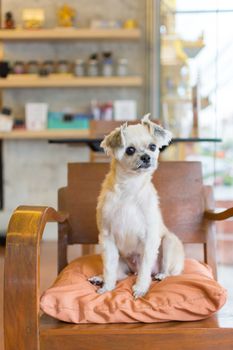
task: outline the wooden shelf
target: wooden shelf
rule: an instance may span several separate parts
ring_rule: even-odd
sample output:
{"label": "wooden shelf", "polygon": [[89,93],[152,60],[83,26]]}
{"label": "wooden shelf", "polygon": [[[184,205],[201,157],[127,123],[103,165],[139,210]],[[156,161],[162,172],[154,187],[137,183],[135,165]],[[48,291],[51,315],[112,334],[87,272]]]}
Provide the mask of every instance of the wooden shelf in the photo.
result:
{"label": "wooden shelf", "polygon": [[18,130],[14,130],[10,132],[0,132],[0,139],[17,140],[21,140],[25,139],[29,140],[42,139],[46,140],[47,139],[53,140],[55,139],[59,140],[68,139],[76,139],[90,137],[90,133],[89,129],[82,130],[80,129],[74,129],[70,130],[60,129],[59,130],[55,129],[46,129],[48,130],[38,131]]}
{"label": "wooden shelf", "polygon": [[140,87],[142,84],[142,78],[138,76],[116,77],[76,77],[71,74],[52,74],[46,77],[41,77],[37,75],[29,74],[21,75],[10,75],[6,78],[0,78],[0,88],[47,88],[84,87]]}
{"label": "wooden shelf", "polygon": [[162,95],[162,102],[165,102],[173,104],[182,103],[192,103],[192,101],[191,97],[185,96],[187,97],[176,96]]}
{"label": "wooden shelf", "polygon": [[34,30],[16,29],[10,30],[0,29],[0,40],[5,41],[22,41],[27,40],[31,41],[38,40],[92,40],[90,39],[99,40],[135,40],[141,38],[141,33],[140,29],[88,29],[80,28],[82,29],[74,28],[56,28],[52,29],[42,29]]}

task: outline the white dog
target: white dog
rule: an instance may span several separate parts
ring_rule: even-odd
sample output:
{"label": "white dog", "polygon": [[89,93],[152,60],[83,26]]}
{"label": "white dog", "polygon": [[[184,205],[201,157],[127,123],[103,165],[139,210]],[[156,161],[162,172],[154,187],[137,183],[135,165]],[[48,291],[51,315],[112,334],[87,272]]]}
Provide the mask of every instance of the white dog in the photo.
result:
{"label": "white dog", "polygon": [[133,294],[135,298],[145,295],[150,286],[152,275],[156,279],[161,280],[170,275],[177,275],[182,272],[184,263],[184,253],[183,246],[179,239],[167,229],[163,222],[159,205],[158,195],[151,181],[152,175],[158,164],[159,149],[163,146],[168,145],[171,139],[171,133],[150,121],[149,115],[146,115],[139,124],[127,126],[126,124],[116,129],[105,137],[101,145],[107,153],[112,157],[111,168],[103,183],[97,206],[97,221],[99,232],[99,241],[102,247],[102,253],[104,268],[103,277],[97,276],[88,279],[95,284],[103,284],[98,293],[113,290],[117,281],[125,278],[131,272],[137,273],[136,282],[133,287]]}

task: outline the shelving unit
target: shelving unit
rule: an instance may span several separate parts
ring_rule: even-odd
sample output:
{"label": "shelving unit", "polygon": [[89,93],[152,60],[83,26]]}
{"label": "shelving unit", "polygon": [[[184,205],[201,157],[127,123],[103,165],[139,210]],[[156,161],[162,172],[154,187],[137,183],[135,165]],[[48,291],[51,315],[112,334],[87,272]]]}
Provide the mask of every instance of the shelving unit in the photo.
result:
{"label": "shelving unit", "polygon": [[101,88],[110,87],[140,87],[142,84],[142,78],[138,76],[114,77],[76,77],[71,74],[52,74],[46,77],[41,77],[37,75],[29,74],[24,74],[20,75],[10,75],[6,78],[0,78],[0,88],[8,89],[11,88],[47,88],[84,87],[103,87]]}
{"label": "shelving unit", "polygon": [[46,129],[48,130],[38,131],[18,130],[14,130],[10,132],[0,132],[0,139],[11,140],[37,140],[35,139],[40,140],[38,139],[45,140],[49,139],[51,140],[58,139],[56,140],[70,139],[85,138],[90,136],[90,131],[88,130],[83,130],[79,129],[73,130],[64,130]]}
{"label": "shelving unit", "polygon": [[[141,31],[139,28],[131,29],[125,29],[121,28],[117,29],[103,29],[81,28],[46,28],[34,30],[23,29],[21,28],[9,30],[5,29],[0,29],[0,44],[1,48],[0,53],[1,58],[4,59],[4,42],[28,42],[49,41],[53,41],[55,42],[62,41],[103,40],[107,40],[111,41],[118,40],[122,41],[129,40],[139,40],[141,36]],[[0,89],[23,89],[30,88],[34,89],[39,88],[79,88],[96,87],[100,88],[121,87],[130,87],[135,88],[143,86],[143,79],[139,76],[127,76],[121,77],[117,76],[105,77],[101,76],[93,77],[77,77],[71,74],[54,74],[44,77],[32,74],[24,74],[20,75],[10,75],[6,78],[0,78]]]}
{"label": "shelving unit", "polygon": [[46,29],[30,30],[20,29],[10,30],[0,29],[0,40],[5,41],[38,41],[57,40],[55,41],[64,40],[136,40],[141,37],[141,33],[140,29],[106,29],[72,28],[56,28],[52,29]]}

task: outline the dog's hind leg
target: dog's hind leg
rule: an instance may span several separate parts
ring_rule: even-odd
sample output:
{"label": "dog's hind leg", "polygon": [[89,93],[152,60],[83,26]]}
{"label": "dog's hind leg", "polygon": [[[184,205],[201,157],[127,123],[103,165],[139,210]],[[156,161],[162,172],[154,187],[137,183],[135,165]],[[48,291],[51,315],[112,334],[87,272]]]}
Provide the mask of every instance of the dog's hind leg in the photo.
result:
{"label": "dog's hind leg", "polygon": [[184,265],[184,249],[182,244],[178,237],[174,234],[168,231],[167,231],[165,235],[162,240],[162,255],[161,272],[156,274],[153,278],[153,279],[158,280],[162,280],[168,276],[173,276],[178,275],[182,272]]}

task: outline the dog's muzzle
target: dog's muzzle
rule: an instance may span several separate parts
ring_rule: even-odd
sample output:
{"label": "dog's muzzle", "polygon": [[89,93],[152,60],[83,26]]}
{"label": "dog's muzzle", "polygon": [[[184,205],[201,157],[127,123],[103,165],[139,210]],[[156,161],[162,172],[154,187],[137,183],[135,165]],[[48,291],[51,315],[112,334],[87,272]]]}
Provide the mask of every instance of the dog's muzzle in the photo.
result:
{"label": "dog's muzzle", "polygon": [[143,154],[140,158],[140,159],[142,162],[140,166],[140,168],[146,168],[150,167],[151,163],[151,159],[150,155],[146,154]]}

